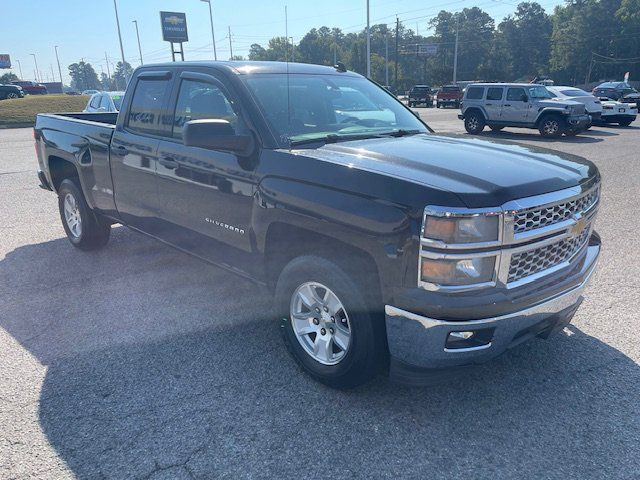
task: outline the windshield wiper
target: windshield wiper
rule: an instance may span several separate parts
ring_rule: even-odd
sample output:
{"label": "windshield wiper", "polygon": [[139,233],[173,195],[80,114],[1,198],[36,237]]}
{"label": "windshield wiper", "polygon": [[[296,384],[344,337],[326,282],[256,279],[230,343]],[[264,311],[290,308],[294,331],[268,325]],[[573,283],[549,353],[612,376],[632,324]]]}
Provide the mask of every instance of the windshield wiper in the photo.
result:
{"label": "windshield wiper", "polygon": [[397,130],[394,130],[389,132],[385,132],[377,134],[378,135],[383,137],[386,136],[397,137],[401,137],[410,135],[414,135],[422,133],[424,133],[419,130],[410,130],[401,129]]}
{"label": "windshield wiper", "polygon": [[318,137],[296,140],[290,141],[290,146],[296,146],[308,144],[319,143],[336,143],[342,141],[346,141],[359,140],[373,138],[380,138],[380,135],[371,133],[366,134],[354,134],[346,135],[330,134]]}

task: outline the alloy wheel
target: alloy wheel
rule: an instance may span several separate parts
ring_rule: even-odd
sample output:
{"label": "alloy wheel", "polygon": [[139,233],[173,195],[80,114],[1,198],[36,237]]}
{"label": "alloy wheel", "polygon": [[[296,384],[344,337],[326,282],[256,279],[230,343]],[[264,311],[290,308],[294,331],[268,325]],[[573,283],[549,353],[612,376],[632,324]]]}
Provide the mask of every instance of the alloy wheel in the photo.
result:
{"label": "alloy wheel", "polygon": [[75,238],[79,238],[82,234],[82,221],[78,205],[76,199],[71,193],[67,193],[64,198],[64,214],[68,229]]}

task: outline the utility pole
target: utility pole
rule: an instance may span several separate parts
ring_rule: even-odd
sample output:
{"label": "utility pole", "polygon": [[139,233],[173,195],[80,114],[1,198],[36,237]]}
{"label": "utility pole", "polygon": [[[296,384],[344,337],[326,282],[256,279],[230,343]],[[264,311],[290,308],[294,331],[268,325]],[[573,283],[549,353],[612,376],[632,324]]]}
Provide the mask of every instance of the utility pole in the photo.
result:
{"label": "utility pole", "polygon": [[338,32],[334,31],[334,43],[333,47],[334,53],[334,58],[333,65],[337,65],[337,49],[338,45],[337,44],[337,33]]}
{"label": "utility pole", "polygon": [[585,89],[587,89],[589,84],[593,66],[594,62],[594,56],[593,52],[592,52],[590,64],[589,66],[585,80]]}
{"label": "utility pole", "polygon": [[457,73],[458,51],[459,29],[459,24],[458,15],[456,15],[456,34],[454,52],[453,78],[453,84],[457,84]]}
{"label": "utility pole", "polygon": [[287,5],[284,6],[285,20],[285,37],[286,41],[285,56],[285,61],[288,62],[289,60],[289,47],[288,26],[288,10]]}
{"label": "utility pole", "polygon": [[400,18],[396,17],[395,41],[395,56],[394,79],[394,88],[397,94],[398,82],[398,71],[399,51],[398,47],[399,43],[399,19]]}
{"label": "utility pole", "polygon": [[107,52],[105,52],[105,60],[106,62],[107,74],[110,80],[111,76],[109,66],[109,60],[107,54]]}
{"label": "utility pole", "polygon": [[[126,62],[124,52],[122,40],[118,13],[116,0],[114,0],[114,6],[116,18],[117,28],[119,40],[121,55],[123,66],[123,68]],[[126,77],[125,80],[127,80]]]}
{"label": "utility pole", "polygon": [[63,83],[62,75],[61,70],[59,58],[58,53],[58,47],[57,45],[54,47],[55,51],[56,57],[59,74],[60,78],[60,82]]}
{"label": "utility pole", "polygon": [[370,1],[366,0],[366,14],[367,18],[366,35],[366,70],[367,78],[371,78],[371,56],[370,33]]}
{"label": "utility pole", "polygon": [[389,41],[388,34],[388,30],[385,34],[385,86],[389,86],[389,50],[388,39]]}
{"label": "utility pole", "polygon": [[143,65],[143,59],[142,54],[140,41],[139,34],[138,25],[137,20],[133,20],[132,23],[136,24],[135,25],[136,32],[138,45],[140,61],[140,64]]}
{"label": "utility pole", "polygon": [[233,60],[232,40],[232,39],[230,26],[228,26],[228,34],[230,50],[230,60]]}
{"label": "utility pole", "polygon": [[211,4],[212,0],[202,0],[200,1],[208,3],[209,12],[210,16],[210,23],[212,40],[213,44],[214,60],[217,61],[217,54],[215,38],[212,11],[212,6]]}
{"label": "utility pole", "polygon": [[37,82],[41,81],[39,79],[39,73],[36,56],[36,55],[32,53],[29,55],[33,56],[34,60],[35,68],[35,81]]}
{"label": "utility pole", "polygon": [[20,74],[20,79],[23,80],[24,80],[22,71],[21,66],[20,60],[17,60],[18,65]]}

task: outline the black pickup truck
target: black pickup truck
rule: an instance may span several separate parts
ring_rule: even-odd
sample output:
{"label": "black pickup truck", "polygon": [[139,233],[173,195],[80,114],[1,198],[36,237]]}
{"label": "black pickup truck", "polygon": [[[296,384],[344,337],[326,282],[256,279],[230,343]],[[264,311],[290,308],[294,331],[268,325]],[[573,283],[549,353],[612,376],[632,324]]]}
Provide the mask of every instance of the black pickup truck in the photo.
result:
{"label": "black pickup truck", "polygon": [[534,147],[435,134],[395,97],[361,76],[340,68],[265,62],[186,62],[143,66],[135,71],[118,114],[38,114],[35,135],[41,186],[57,193],[62,224],[72,245],[87,250],[105,246],[113,224],[119,223],[271,288],[286,345],[300,365],[316,379],[334,387],[350,387],[364,382],[382,370],[402,382],[425,383],[487,360],[528,339],[549,336],[570,322],[600,251],[600,239],[593,229],[600,193],[600,176],[594,164],[584,159]]}

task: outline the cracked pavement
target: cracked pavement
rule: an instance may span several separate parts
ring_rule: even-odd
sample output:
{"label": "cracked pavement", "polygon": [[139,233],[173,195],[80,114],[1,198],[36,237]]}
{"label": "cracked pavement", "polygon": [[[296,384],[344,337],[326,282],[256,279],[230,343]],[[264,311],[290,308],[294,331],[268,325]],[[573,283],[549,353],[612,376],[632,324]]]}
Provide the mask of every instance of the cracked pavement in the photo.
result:
{"label": "cracked pavement", "polygon": [[[450,383],[422,389],[397,386],[382,377],[352,392],[333,391],[314,382],[297,369],[281,342],[278,322],[270,315],[270,297],[257,286],[122,227],[115,227],[109,246],[97,253],[75,251],[64,237],[54,194],[38,189],[31,129],[0,130],[0,431],[0,479],[345,478],[426,478],[637,479],[640,475],[640,343],[637,334],[640,317],[640,240],[638,235],[640,168],[640,121],[630,128],[597,128],[577,138],[546,142],[535,131],[511,129],[491,136],[536,144],[585,156],[597,163],[604,177],[603,200],[597,227],[605,244],[600,263],[572,325],[555,339],[532,341]],[[417,109],[438,132],[463,133],[455,110]]]}

